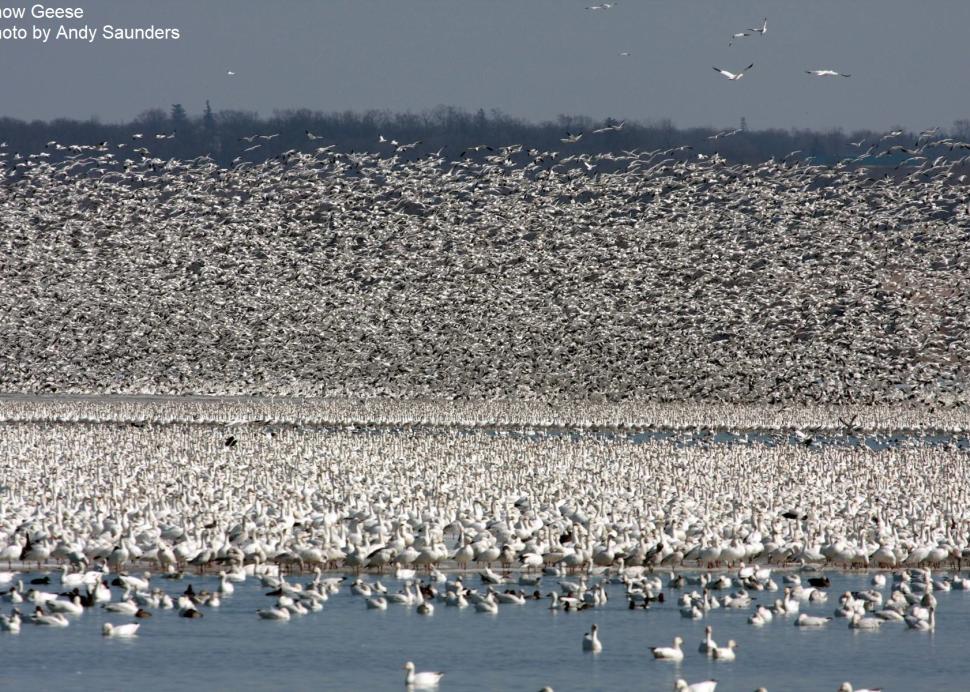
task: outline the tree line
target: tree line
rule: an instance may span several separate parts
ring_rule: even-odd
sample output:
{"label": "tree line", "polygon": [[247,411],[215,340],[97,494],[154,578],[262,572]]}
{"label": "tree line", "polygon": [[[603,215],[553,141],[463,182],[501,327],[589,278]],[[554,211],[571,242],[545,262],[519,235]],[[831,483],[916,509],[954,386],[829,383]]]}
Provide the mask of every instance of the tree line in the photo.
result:
{"label": "tree line", "polygon": [[[67,119],[25,121],[0,117],[0,141],[6,142],[6,150],[26,154],[42,151],[67,152],[56,145],[96,145],[106,141],[113,149],[121,142],[131,149],[147,148],[154,157],[187,159],[207,155],[225,166],[238,159],[261,160],[292,149],[307,151],[333,144],[338,151],[394,152],[395,144],[421,143],[407,152],[412,156],[443,149],[446,158],[488,154],[487,149],[469,150],[482,144],[495,148],[515,144],[546,151],[593,154],[626,150],[652,150],[686,146],[708,155],[716,153],[734,162],[750,163],[783,158],[798,150],[798,158],[814,157],[817,163],[830,164],[844,158],[860,156],[872,145],[912,145],[921,134],[908,132],[886,139],[884,132],[861,130],[846,133],[839,129],[824,131],[792,129],[747,130],[743,122],[734,130],[720,131],[710,128],[677,128],[669,118],[654,122],[624,122],[610,118],[600,121],[584,116],[560,115],[553,121],[534,123],[494,110],[473,112],[443,105],[421,113],[397,113],[383,110],[324,112],[303,109],[278,111],[265,118],[254,112],[227,110],[214,112],[207,101],[201,115],[191,116],[181,104],[147,110],[128,123],[105,124],[95,119],[83,121]],[[956,120],[950,129],[932,133],[933,138],[951,137],[970,142],[970,120]]]}

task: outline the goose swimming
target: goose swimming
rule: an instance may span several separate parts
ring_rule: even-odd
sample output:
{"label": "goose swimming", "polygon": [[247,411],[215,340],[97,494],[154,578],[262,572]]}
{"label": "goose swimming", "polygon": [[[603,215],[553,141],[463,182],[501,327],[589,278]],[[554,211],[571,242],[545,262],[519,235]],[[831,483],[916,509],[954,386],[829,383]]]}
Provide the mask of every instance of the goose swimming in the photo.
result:
{"label": "goose swimming", "polygon": [[102,627],[102,635],[107,637],[120,638],[128,638],[136,636],[140,625],[139,623],[133,623],[121,625],[114,625],[111,623],[104,623]]}
{"label": "goose swimming", "polygon": [[592,624],[589,632],[583,635],[582,647],[584,651],[589,651],[594,653],[598,653],[602,651],[602,644],[598,637],[598,628],[596,624]]}
{"label": "goose swimming", "polygon": [[672,647],[649,647],[655,659],[679,661],[683,660],[684,654],[681,648],[684,640],[678,636],[674,638]]}
{"label": "goose swimming", "polygon": [[717,660],[726,661],[734,661],[736,657],[734,649],[737,647],[736,643],[732,638],[726,647],[716,647],[713,652],[713,658]]}
{"label": "goose swimming", "polygon": [[708,680],[691,684],[689,684],[683,679],[677,679],[674,688],[674,692],[715,692],[717,684],[717,680]]}
{"label": "goose swimming", "polygon": [[698,648],[699,652],[708,656],[713,656],[713,653],[717,646],[716,642],[712,638],[712,627],[709,625],[705,627],[705,639],[702,640]]}
{"label": "goose swimming", "polygon": [[405,685],[416,689],[425,688],[433,688],[438,686],[444,674],[443,672],[415,672],[415,667],[413,662],[409,661],[402,667],[407,671],[405,677]]}

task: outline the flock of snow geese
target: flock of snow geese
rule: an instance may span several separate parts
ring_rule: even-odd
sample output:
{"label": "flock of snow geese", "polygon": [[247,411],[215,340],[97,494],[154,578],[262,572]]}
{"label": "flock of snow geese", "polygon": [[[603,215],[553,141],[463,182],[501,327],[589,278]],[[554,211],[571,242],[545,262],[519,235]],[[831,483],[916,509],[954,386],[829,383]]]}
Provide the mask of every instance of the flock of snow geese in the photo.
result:
{"label": "flock of snow geese", "polygon": [[223,167],[205,157],[184,161],[119,150],[107,143],[49,147],[56,155],[0,153],[0,216],[5,220],[0,263],[0,389],[23,392],[128,393],[588,401],[697,401],[735,403],[918,405],[938,411],[966,402],[968,371],[966,315],[970,310],[965,243],[970,217],[965,190],[969,143],[925,132],[914,139],[893,131],[841,161],[826,164],[790,157],[742,166],[686,147],[595,155],[533,149],[526,145],[491,147],[454,159],[417,147],[405,152],[341,153],[331,145]]}
{"label": "flock of snow geese", "polygon": [[[742,39],[757,35],[763,37],[767,36],[768,20],[764,17],[760,26],[739,31],[733,33],[728,44],[729,47],[734,45]],[[741,79],[747,71],[754,67],[753,63],[736,73],[716,67],[713,69],[726,78],[733,81]],[[822,77],[836,76],[848,78],[850,74],[842,73],[829,69],[814,69],[812,70],[805,70],[806,74]],[[615,4],[604,3],[600,5],[588,6],[585,10],[606,10],[615,8]],[[623,51],[618,54],[624,56],[630,56],[630,51]]]}
{"label": "flock of snow geese", "polygon": [[[259,578],[277,599],[257,617],[278,621],[320,610],[327,599],[347,589],[374,610],[402,603],[429,617],[438,603],[490,612],[540,599],[563,611],[601,607],[610,583],[621,583],[631,608],[648,607],[674,587],[684,618],[703,618],[712,608],[752,608],[752,627],[790,616],[799,627],[827,628],[834,619],[799,612],[800,604],[825,601],[824,577],[772,576],[772,566],[896,569],[889,599],[878,589],[843,593],[833,616],[860,630],[898,621],[920,631],[936,628],[935,590],[968,588],[959,571],[970,556],[970,471],[960,450],[893,434],[904,428],[962,436],[968,428],[968,262],[967,143],[928,130],[912,141],[892,131],[852,157],[824,164],[796,156],[745,166],[685,147],[603,154],[569,154],[584,133],[565,133],[562,153],[521,145],[471,146],[456,159],[381,137],[387,155],[316,146],[259,162],[245,158],[275,134],[252,134],[234,165],[157,158],[149,150],[49,142],[49,151],[23,155],[0,150],[0,286],[0,390],[30,394],[289,396],[316,400],[5,399],[0,404],[0,582],[3,600],[35,608],[0,617],[2,629],[16,633],[22,621],[61,628],[92,606],[139,619],[165,607],[195,619],[248,578]],[[170,578],[194,571],[220,571],[218,591],[167,595],[145,571]],[[17,569],[62,565],[60,594],[24,586]],[[399,594],[358,576],[350,586],[329,571],[391,571],[409,581]],[[561,591],[498,590],[514,566],[522,587],[558,577]],[[436,688],[442,676],[404,664],[406,685]],[[718,647],[709,628],[700,653],[734,661],[736,641]],[[105,637],[136,637],[141,622],[103,624]],[[598,654],[610,637],[593,624],[581,646]],[[683,659],[682,637],[651,651],[656,659]],[[784,589],[774,607],[754,607],[750,592]],[[676,681],[676,691],[711,692],[717,683]],[[627,430],[667,430],[669,437],[636,439]],[[716,430],[735,430],[734,444],[712,444]],[[878,452],[857,440],[884,432]],[[465,585],[474,564],[486,589]],[[753,64],[737,72],[714,68],[727,79],[740,80]],[[727,575],[684,573],[684,569],[728,569]],[[767,20],[731,40],[767,32]],[[623,122],[591,131],[606,138]],[[666,587],[653,571],[673,570]],[[308,586],[289,575],[314,572]],[[125,593],[115,601],[108,574]],[[812,76],[850,76],[820,68]],[[852,444],[819,444],[834,435]]]}
{"label": "flock of snow geese", "polygon": [[[153,609],[173,608],[181,617],[196,618],[255,576],[276,600],[253,617],[280,621],[322,610],[327,599],[341,592],[363,599],[362,611],[407,605],[430,617],[437,605],[464,607],[487,613],[541,599],[564,611],[604,607],[608,586],[621,583],[630,608],[657,607],[666,588],[683,592],[676,604],[684,618],[703,618],[714,608],[754,608],[753,593],[780,591],[774,606],[752,609],[752,627],[788,617],[799,627],[829,627],[832,619],[799,612],[800,604],[818,605],[827,599],[824,573],[771,572],[773,568],[863,567],[896,571],[894,590],[886,600],[878,589],[841,594],[835,615],[854,629],[873,629],[894,621],[928,631],[936,626],[934,590],[967,588],[959,570],[970,556],[970,482],[966,457],[936,446],[906,444],[876,452],[863,445],[768,444],[754,439],[728,446],[686,433],[664,440],[584,433],[576,436],[441,426],[374,429],[248,420],[224,422],[194,415],[191,402],[182,416],[68,420],[59,401],[48,418],[6,415],[0,440],[0,557],[10,571],[0,573],[5,601],[32,604],[33,615],[5,614],[1,625],[12,632],[27,622],[63,627],[86,608],[96,607],[137,620],[103,627],[105,637],[133,637]],[[197,571],[220,573],[218,589],[167,595],[156,580]],[[60,564],[60,590],[24,585],[13,567],[37,569]],[[704,652],[725,662],[735,659],[735,641],[719,646],[708,635]],[[591,652],[609,650],[609,634],[592,627],[582,646]],[[397,594],[360,574],[390,572],[404,582]],[[439,676],[405,667],[412,687],[437,686]],[[681,638],[652,650],[658,660],[683,657]],[[713,680],[692,687],[679,681],[677,689],[712,690]],[[558,587],[543,595],[537,587],[558,577]],[[298,573],[314,573],[309,584],[299,584]],[[670,570],[666,584],[654,574]],[[328,576],[335,569],[353,577]]]}

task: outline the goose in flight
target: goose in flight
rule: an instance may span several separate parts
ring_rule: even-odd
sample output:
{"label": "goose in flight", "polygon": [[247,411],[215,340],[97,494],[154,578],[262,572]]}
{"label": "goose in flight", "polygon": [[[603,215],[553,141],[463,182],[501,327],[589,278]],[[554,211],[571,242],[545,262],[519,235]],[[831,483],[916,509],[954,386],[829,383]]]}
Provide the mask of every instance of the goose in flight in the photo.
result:
{"label": "goose in flight", "polygon": [[741,71],[736,74],[726,70],[717,67],[713,67],[713,69],[721,74],[728,79],[734,81],[741,79],[747,71],[751,69],[755,65],[752,63]]}
{"label": "goose in flight", "polygon": [[603,4],[591,6],[586,7],[585,9],[594,11],[599,10],[609,9],[613,8],[615,3],[603,3]]}
{"label": "goose in flight", "polygon": [[227,76],[235,76],[236,74],[234,71],[230,70],[227,71]]}
{"label": "goose in flight", "polygon": [[609,126],[605,126],[601,128],[595,129],[591,133],[595,134],[621,130],[625,124],[625,120],[613,125]]}
{"label": "goose in flight", "polygon": [[812,75],[821,77],[830,76],[838,76],[847,78],[851,76],[850,74],[841,73],[833,70],[827,69],[818,69],[816,70],[806,70],[805,72]]}
{"label": "goose in flight", "polygon": [[579,141],[582,137],[584,133],[572,134],[567,131],[565,139],[564,137],[559,140],[564,143],[575,143]]}
{"label": "goose in flight", "polygon": [[761,34],[763,37],[766,33],[767,27],[767,19],[764,17],[762,25],[760,28],[755,28],[749,29],[749,31]]}
{"label": "goose in flight", "polygon": [[741,32],[737,32],[732,35],[732,39],[729,43],[729,47],[733,45],[733,44],[737,39],[747,37],[751,35],[750,32],[745,31]]}

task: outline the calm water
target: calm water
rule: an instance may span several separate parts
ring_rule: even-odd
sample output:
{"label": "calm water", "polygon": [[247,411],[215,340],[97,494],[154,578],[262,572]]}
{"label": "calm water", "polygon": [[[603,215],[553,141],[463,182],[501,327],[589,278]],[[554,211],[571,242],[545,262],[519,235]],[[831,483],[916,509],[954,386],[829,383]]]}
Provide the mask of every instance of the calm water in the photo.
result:
{"label": "calm water", "polygon": [[[254,611],[273,602],[251,578],[201,620],[180,619],[175,611],[155,611],[134,640],[105,639],[99,634],[104,621],[120,623],[132,620],[91,608],[66,628],[39,627],[25,622],[20,635],[0,634],[0,688],[15,690],[95,689],[100,690],[402,690],[404,661],[413,659],[418,669],[446,671],[441,690],[537,690],[548,684],[558,692],[600,690],[671,690],[677,676],[690,681],[717,678],[719,692],[767,687],[771,691],[834,691],[842,681],[890,690],[966,689],[970,666],[965,644],[970,638],[970,591],[936,592],[939,603],[936,633],[908,631],[903,623],[886,623],[878,633],[849,630],[844,619],[835,619],[823,631],[793,627],[794,618],[780,618],[759,629],[745,622],[751,610],[716,609],[704,621],[681,618],[675,601],[679,591],[667,590],[668,602],[646,611],[628,611],[621,584],[608,587],[611,599],[605,607],[574,613],[548,611],[548,599],[519,606],[501,606],[496,616],[436,604],[433,617],[418,616],[412,607],[390,605],[387,611],[366,610],[363,599],[346,590],[330,598],[322,612],[284,622],[260,621]],[[832,573],[828,604],[802,604],[803,612],[831,616],[841,591],[868,588],[869,576]],[[696,652],[706,624],[713,625],[715,641],[724,646],[731,637],[739,643],[736,662],[714,662]],[[681,665],[652,660],[647,646],[668,645],[676,634],[685,638],[685,660]],[[178,581],[155,580],[168,593],[179,593],[191,582],[196,590],[217,587],[217,578],[195,578]],[[605,651],[598,655],[581,652],[581,638],[592,622],[598,623]],[[772,603],[777,594],[755,591],[756,602]],[[543,579],[543,593],[556,586],[555,579]],[[401,584],[387,577],[382,580],[394,592]],[[479,589],[478,577],[467,577],[466,584]]]}

